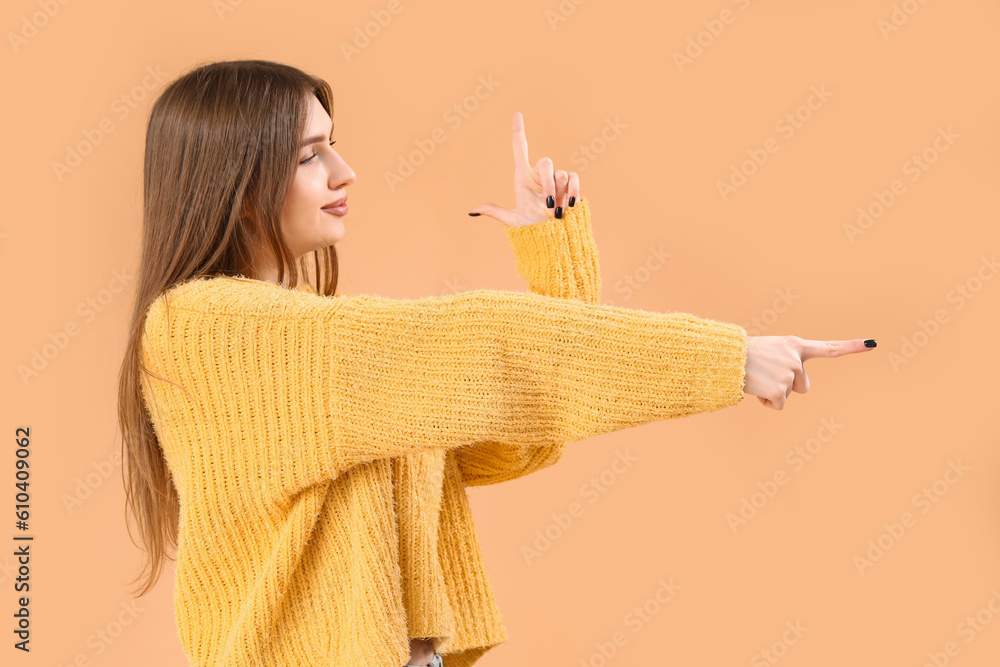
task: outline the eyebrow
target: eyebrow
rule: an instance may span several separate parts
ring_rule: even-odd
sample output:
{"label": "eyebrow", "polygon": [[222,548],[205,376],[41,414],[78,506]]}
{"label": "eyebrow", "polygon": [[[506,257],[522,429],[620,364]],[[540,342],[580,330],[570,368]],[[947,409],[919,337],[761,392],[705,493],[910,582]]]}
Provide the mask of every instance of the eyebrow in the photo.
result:
{"label": "eyebrow", "polygon": [[[300,144],[300,148],[319,142],[329,140],[329,135],[314,135],[303,140]],[[331,134],[332,134],[334,125],[332,123],[331,128]]]}

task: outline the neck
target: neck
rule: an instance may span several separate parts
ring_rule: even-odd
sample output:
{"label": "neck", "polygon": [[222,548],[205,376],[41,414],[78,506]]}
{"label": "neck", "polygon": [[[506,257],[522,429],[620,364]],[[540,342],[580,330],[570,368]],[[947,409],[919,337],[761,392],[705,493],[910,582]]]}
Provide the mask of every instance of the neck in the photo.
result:
{"label": "neck", "polygon": [[258,280],[269,282],[275,284],[281,284],[276,267],[270,265],[266,265],[254,273],[253,277]]}

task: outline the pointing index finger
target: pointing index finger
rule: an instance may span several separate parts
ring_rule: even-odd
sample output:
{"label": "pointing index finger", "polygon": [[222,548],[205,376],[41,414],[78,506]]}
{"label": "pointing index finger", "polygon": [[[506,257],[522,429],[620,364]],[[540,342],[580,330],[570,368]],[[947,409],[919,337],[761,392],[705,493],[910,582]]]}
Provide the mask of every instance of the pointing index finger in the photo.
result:
{"label": "pointing index finger", "polygon": [[524,128],[523,117],[520,112],[515,112],[513,119],[513,149],[514,153],[515,169],[531,169],[528,157],[528,147]]}
{"label": "pointing index finger", "polygon": [[871,350],[875,347],[867,347],[864,342],[867,339],[857,339],[821,341],[813,340],[803,340],[801,344],[802,352],[800,356],[802,361],[816,357],[836,357]]}

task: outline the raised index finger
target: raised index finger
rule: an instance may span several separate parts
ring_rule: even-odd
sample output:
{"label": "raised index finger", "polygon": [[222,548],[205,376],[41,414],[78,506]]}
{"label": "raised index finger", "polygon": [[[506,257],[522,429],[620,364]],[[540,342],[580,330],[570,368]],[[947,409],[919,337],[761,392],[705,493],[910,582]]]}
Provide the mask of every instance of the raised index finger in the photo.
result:
{"label": "raised index finger", "polygon": [[514,153],[515,169],[531,169],[528,157],[528,147],[524,128],[523,117],[520,112],[515,112],[513,119],[513,149]]}
{"label": "raised index finger", "polygon": [[836,357],[848,354],[869,351],[875,347],[867,347],[864,343],[865,339],[856,339],[823,341],[811,340],[804,340],[801,344],[802,349],[801,360],[803,361],[815,357]]}

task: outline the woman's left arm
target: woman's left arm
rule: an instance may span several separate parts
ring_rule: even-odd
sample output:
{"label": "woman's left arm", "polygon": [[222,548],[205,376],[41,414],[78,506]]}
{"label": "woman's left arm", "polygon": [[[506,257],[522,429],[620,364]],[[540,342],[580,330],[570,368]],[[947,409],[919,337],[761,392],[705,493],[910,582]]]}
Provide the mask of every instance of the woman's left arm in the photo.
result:
{"label": "woman's left arm", "polygon": [[[533,170],[527,164],[527,146],[522,119],[518,112],[514,118],[515,190],[519,206],[514,210],[503,209],[492,204],[480,205],[473,210],[505,222],[505,233],[515,254],[517,273],[527,281],[532,292],[558,298],[570,298],[597,304],[601,296],[601,280],[598,253],[591,226],[589,200],[580,196],[579,176],[574,172],[555,171],[549,158],[541,158]],[[566,443],[526,446],[500,442],[484,442],[474,446],[458,448],[454,452],[465,486],[480,486],[512,480],[553,465],[562,457]],[[545,220],[524,224],[543,205],[551,194],[553,205]]]}

